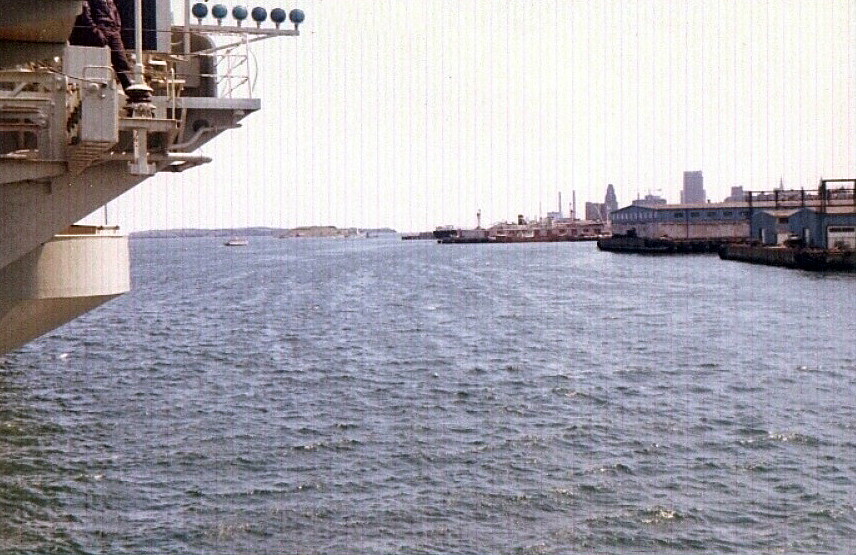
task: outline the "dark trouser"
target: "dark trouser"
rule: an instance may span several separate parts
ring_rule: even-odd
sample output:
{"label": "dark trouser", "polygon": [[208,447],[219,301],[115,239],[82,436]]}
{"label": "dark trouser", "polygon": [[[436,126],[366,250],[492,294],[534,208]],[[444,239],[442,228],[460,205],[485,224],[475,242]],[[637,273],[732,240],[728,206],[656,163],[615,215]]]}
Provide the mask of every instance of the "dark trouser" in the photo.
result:
{"label": "dark trouser", "polygon": [[132,84],[131,75],[131,67],[127,59],[119,30],[110,30],[102,29],[101,31],[106,41],[106,45],[110,48],[112,65],[123,88],[126,89]]}
{"label": "dark trouser", "polygon": [[85,11],[78,18],[69,40],[70,44],[76,45],[97,47],[108,46],[111,51],[111,62],[118,79],[125,90],[132,84],[131,75],[131,67],[127,59],[119,28],[96,27],[90,18],[84,17],[89,13]]}

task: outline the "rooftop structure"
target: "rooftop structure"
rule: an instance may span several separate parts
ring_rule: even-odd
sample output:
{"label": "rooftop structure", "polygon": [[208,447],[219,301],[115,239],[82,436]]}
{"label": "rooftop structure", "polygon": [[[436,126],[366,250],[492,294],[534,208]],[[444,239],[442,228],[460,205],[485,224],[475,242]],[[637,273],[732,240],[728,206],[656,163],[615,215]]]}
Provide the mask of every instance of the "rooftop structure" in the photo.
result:
{"label": "rooftop structure", "polygon": [[667,204],[667,200],[657,195],[647,194],[643,199],[637,199],[633,200],[631,204],[637,206],[658,206]]}
{"label": "rooftop structure", "polygon": [[724,199],[725,202],[744,201],[746,194],[742,186],[732,186],[731,189],[730,195]]}

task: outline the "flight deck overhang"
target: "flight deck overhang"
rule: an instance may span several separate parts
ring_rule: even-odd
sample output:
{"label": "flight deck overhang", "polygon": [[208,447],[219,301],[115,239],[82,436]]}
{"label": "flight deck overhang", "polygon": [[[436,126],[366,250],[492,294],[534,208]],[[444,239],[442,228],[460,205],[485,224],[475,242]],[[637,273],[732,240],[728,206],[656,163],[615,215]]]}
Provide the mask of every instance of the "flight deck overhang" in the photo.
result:
{"label": "flight deck overhang", "polygon": [[205,97],[183,97],[176,100],[178,108],[202,110],[230,110],[248,113],[256,111],[261,108],[261,101],[257,98],[227,98]]}
{"label": "flight deck overhang", "polygon": [[0,68],[5,68],[22,63],[46,59],[61,55],[73,27],[75,19],[82,9],[83,0],[15,0],[14,7],[5,5],[0,10]]}

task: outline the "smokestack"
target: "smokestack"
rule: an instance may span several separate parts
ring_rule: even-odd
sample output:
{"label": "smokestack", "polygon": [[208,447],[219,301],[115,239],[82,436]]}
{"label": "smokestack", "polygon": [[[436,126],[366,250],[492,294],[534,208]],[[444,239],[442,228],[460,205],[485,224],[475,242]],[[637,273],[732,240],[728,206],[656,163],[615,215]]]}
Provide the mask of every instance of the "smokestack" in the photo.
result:
{"label": "smokestack", "polygon": [[558,193],[558,206],[559,218],[563,217],[562,212],[562,194],[560,190]]}
{"label": "smokestack", "polygon": [[571,217],[575,220],[577,219],[576,212],[576,193],[574,189],[572,192],[572,202]]}

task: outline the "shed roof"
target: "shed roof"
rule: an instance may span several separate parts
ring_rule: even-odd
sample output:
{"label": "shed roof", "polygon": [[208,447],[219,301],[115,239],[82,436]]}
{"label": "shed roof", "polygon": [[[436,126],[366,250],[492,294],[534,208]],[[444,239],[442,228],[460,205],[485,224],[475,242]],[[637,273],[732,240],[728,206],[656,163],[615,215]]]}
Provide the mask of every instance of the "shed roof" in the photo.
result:
{"label": "shed roof", "polygon": [[[778,202],[772,199],[753,199],[751,205],[744,201],[736,201],[700,203],[665,204],[657,205],[629,205],[612,212],[617,212],[634,209],[658,211],[685,210],[747,209],[751,208],[759,210],[767,208],[774,210],[799,209],[803,208],[818,209],[820,204],[820,199],[816,198],[797,199],[793,198],[780,198]],[[832,213],[834,209],[846,212],[856,212],[852,199],[828,199],[827,204],[827,212]]]}
{"label": "shed roof", "polygon": [[[731,202],[701,203],[666,204],[656,205],[629,205],[613,212],[618,212],[632,209],[658,211],[687,210],[706,210],[729,209],[744,209],[749,207],[748,203],[740,201],[735,201]],[[765,203],[755,203],[755,207],[764,206]]]}

